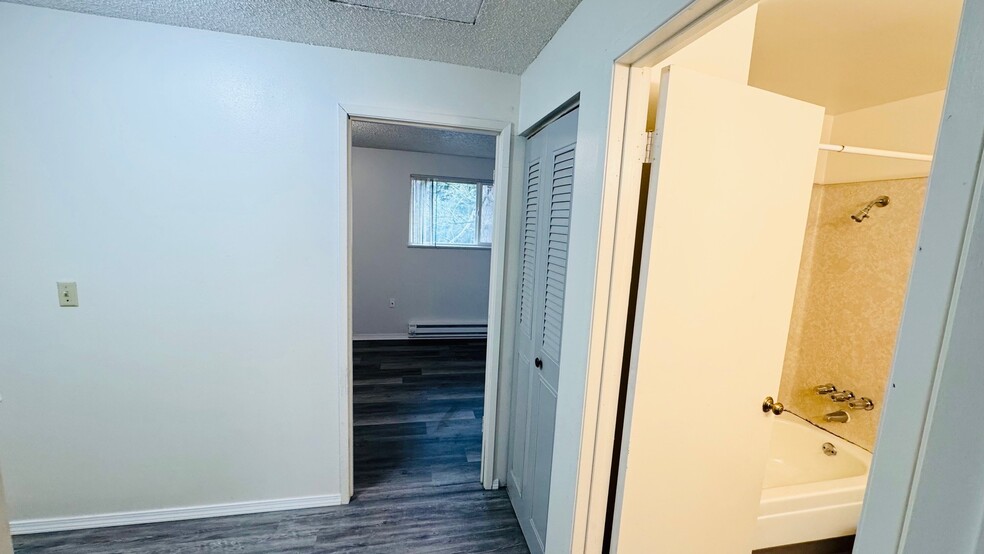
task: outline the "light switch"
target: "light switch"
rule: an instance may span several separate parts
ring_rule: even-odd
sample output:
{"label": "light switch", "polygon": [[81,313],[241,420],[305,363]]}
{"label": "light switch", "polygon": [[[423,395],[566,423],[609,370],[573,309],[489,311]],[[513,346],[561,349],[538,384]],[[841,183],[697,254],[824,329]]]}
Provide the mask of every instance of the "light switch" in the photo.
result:
{"label": "light switch", "polygon": [[75,282],[57,282],[59,302],[60,307],[79,307],[77,291],[77,286]]}

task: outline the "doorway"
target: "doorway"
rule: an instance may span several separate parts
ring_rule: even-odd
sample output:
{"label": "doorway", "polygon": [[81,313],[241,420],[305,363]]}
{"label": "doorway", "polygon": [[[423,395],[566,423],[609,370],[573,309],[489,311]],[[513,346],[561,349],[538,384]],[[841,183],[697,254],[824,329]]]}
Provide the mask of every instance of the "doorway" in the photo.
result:
{"label": "doorway", "polygon": [[[960,1],[943,9],[933,2],[918,20],[937,43],[920,43],[920,53],[893,46],[901,37],[849,37],[851,25],[832,25],[823,10],[810,11],[812,2],[726,2],[678,35],[662,38],[661,47],[641,59],[625,81],[627,98],[626,145],[644,131],[653,131],[651,157],[630,160],[639,168],[623,167],[623,177],[638,194],[644,162],[652,162],[651,192],[626,211],[645,205],[645,239],[637,257],[640,299],[625,327],[634,338],[626,355],[624,441],[614,448],[610,495],[613,546],[637,544],[655,532],[666,547],[708,551],[743,551],[847,536],[857,524],[868,469],[839,476],[861,486],[854,503],[853,522],[827,522],[827,506],[808,507],[811,519],[803,536],[755,530],[751,518],[728,527],[729,514],[758,514],[765,526],[780,519],[782,499],[761,487],[804,486],[812,480],[769,485],[765,461],[793,462],[774,455],[775,419],[823,429],[836,452],[827,458],[866,464],[863,451],[873,449],[878,406],[886,389],[922,208],[960,14]],[[864,333],[891,330],[839,354],[849,368],[839,368],[803,338],[823,342],[817,320],[831,321],[816,306],[832,305],[832,298],[820,296],[825,286],[857,301],[834,311],[865,321]],[[652,521],[654,486],[675,514],[690,514],[664,528],[641,521]],[[839,45],[820,53],[809,27],[840,30]],[[835,81],[849,74],[850,88],[812,86],[803,69]],[[894,284],[870,281],[861,264],[878,263]],[[823,55],[843,56],[840,46],[863,53],[851,61],[824,66]],[[697,509],[719,536],[692,534]],[[919,68],[916,82],[891,72],[891,67]],[[892,13],[899,31],[912,22],[911,13]],[[851,41],[877,40],[878,47],[850,49]],[[772,368],[767,380],[753,382],[762,367]],[[892,28],[893,17],[879,17],[882,32]],[[891,232],[895,251],[877,237]],[[848,18],[839,2],[824,6]],[[899,198],[894,213],[882,197]],[[855,278],[848,285],[836,284],[845,274]],[[686,396],[666,395],[666,390],[689,391]],[[847,323],[832,323],[834,337]],[[854,426],[836,428],[845,416]],[[867,9],[891,8],[869,1]],[[623,279],[633,280],[630,264]],[[887,356],[865,348],[886,349]]]}
{"label": "doorway", "polygon": [[[340,105],[342,170],[347,187],[339,191],[347,210],[340,222],[347,238],[338,265],[344,276],[347,312],[344,325],[338,329],[345,345],[358,338],[387,342],[358,342],[359,346],[341,353],[346,371],[340,389],[341,438],[339,467],[345,503],[361,489],[383,488],[398,489],[445,484],[466,484],[491,490],[497,486],[494,473],[501,337],[509,163],[512,126],[508,123],[452,116]],[[383,294],[380,301],[379,290],[369,290],[367,296],[382,304],[382,319],[405,318],[400,331],[389,330],[358,337],[353,318],[360,284],[372,286],[368,281],[353,282],[354,245],[358,243],[353,207],[355,158],[368,152],[353,153],[353,129],[360,126],[378,138],[393,130],[438,141],[443,137],[458,145],[471,134],[480,143],[494,145],[493,157],[485,161],[488,175],[477,176],[464,170],[447,172],[404,169],[405,176],[389,186],[405,186],[405,209],[399,216],[407,224],[398,231],[404,249],[434,254],[471,250],[465,253],[486,257],[484,276],[487,320],[465,320],[426,312],[415,289]],[[472,221],[449,236],[422,232],[424,228],[434,229],[432,205],[424,206],[424,199],[442,198],[461,208],[467,192],[473,195]],[[441,455],[442,433],[459,433],[459,445]],[[420,311],[421,316],[395,315],[406,303]],[[453,431],[440,423],[466,425],[469,429]],[[368,249],[370,274],[374,247]],[[378,170],[382,166],[377,159],[368,165]],[[376,176],[388,182],[394,177]],[[417,221],[416,229],[406,218]],[[357,453],[364,471],[358,468]],[[372,231],[365,238],[373,242]],[[439,386],[448,381],[454,386]],[[494,195],[502,201],[491,202]]]}

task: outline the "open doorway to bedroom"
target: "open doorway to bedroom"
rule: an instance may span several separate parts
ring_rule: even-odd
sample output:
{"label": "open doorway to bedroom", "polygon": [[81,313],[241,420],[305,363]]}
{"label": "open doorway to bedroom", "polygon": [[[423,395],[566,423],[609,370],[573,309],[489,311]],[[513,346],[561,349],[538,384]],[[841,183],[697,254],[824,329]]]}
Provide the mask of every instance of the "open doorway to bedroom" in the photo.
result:
{"label": "open doorway to bedroom", "polygon": [[357,119],[352,122],[351,178],[352,210],[352,284],[354,481],[356,496],[407,488],[469,484],[478,487],[480,472],[491,256],[495,198],[495,135]]}
{"label": "open doorway to bedroom", "polygon": [[[343,390],[342,416],[349,435],[342,438],[341,478],[351,486],[348,497],[357,502],[380,500],[410,493],[422,497],[444,498],[448,492],[471,495],[499,487],[493,472],[503,292],[507,185],[511,124],[479,120],[343,109],[346,125],[344,169],[347,175],[347,258],[349,315],[346,340],[352,349],[346,355],[349,371]],[[496,491],[482,518],[501,518],[506,528],[516,523],[504,491]]]}

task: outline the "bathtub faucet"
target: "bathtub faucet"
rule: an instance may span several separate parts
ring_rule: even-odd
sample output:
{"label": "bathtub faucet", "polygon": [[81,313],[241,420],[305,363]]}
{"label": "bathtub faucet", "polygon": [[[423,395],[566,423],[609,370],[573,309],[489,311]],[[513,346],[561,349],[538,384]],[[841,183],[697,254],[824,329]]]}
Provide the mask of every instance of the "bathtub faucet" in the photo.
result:
{"label": "bathtub faucet", "polygon": [[838,410],[824,415],[824,420],[827,422],[832,422],[845,423],[850,420],[850,415],[846,412],[842,410]]}
{"label": "bathtub faucet", "polygon": [[853,392],[849,390],[845,390],[843,391],[835,392],[830,395],[831,400],[835,402],[844,402],[854,400],[855,396]]}

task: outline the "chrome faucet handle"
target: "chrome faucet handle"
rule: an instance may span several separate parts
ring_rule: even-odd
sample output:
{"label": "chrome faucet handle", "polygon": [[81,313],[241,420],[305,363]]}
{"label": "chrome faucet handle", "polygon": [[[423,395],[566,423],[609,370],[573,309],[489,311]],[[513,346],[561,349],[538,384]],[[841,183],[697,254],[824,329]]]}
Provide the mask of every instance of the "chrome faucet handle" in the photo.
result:
{"label": "chrome faucet handle", "polygon": [[862,397],[858,400],[849,402],[849,408],[856,410],[862,410],[870,411],[874,409],[874,404],[872,400],[866,397]]}
{"label": "chrome faucet handle", "polygon": [[852,400],[856,397],[853,392],[848,390],[844,390],[846,391],[836,392],[831,394],[830,397],[834,402],[843,402]]}
{"label": "chrome faucet handle", "polygon": [[828,384],[819,385],[815,387],[815,389],[818,395],[825,395],[837,392],[837,389],[835,385],[831,383],[826,383]]}

